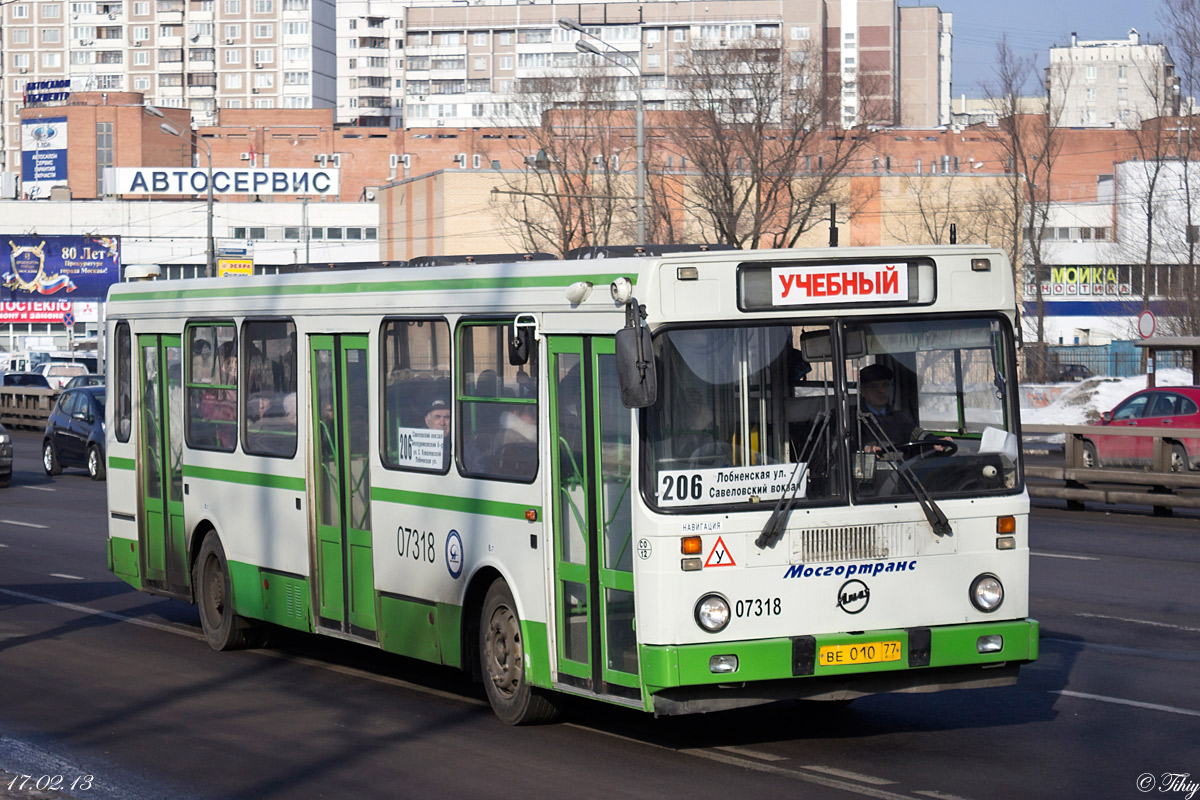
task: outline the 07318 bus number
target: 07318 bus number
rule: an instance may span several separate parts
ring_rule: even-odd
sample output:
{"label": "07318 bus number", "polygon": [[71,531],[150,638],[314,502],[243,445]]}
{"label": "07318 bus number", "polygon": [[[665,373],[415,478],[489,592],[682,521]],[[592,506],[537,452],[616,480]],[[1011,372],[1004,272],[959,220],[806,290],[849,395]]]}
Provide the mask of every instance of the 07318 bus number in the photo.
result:
{"label": "07318 bus number", "polygon": [[734,605],[735,616],[739,618],[750,617],[779,616],[782,612],[781,598],[775,597],[773,598],[761,598],[746,600],[738,600]]}
{"label": "07318 bus number", "polygon": [[398,531],[397,546],[399,555],[403,558],[410,558],[414,560],[431,563],[435,562],[435,535],[432,531],[427,532],[412,528],[399,527]]}

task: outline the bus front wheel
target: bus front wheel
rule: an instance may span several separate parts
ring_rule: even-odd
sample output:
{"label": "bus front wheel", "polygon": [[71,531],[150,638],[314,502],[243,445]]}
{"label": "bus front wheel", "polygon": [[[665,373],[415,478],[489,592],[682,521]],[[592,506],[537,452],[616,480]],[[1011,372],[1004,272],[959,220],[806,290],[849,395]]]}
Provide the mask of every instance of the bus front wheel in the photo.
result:
{"label": "bus front wheel", "polygon": [[497,578],[489,588],[481,610],[479,637],[479,649],[483,679],[488,700],[496,715],[504,722],[511,725],[532,724],[550,721],[557,715],[557,709],[550,699],[529,685],[526,679],[524,641],[519,618],[511,591],[503,579]]}
{"label": "bus front wheel", "polygon": [[248,645],[247,623],[234,613],[232,588],[227,561],[220,541],[215,531],[210,531],[205,537],[193,569],[193,578],[203,631],[210,647],[215,650],[237,649]]}

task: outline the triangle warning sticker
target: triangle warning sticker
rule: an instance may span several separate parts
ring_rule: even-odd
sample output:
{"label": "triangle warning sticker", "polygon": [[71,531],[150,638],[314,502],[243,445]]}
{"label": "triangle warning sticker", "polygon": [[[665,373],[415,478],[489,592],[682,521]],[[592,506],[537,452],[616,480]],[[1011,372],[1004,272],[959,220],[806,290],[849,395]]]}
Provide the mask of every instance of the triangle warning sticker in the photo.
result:
{"label": "triangle warning sticker", "polygon": [[710,552],[704,565],[706,567],[736,566],[733,556],[723,541],[723,537],[719,537]]}

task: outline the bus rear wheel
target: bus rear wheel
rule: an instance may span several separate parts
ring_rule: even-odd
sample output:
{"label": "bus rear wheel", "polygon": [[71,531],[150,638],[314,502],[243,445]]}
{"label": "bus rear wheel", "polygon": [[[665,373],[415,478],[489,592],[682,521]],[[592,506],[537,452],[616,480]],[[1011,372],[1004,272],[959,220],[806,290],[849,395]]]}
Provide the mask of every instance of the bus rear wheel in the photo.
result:
{"label": "bus rear wheel", "polygon": [[193,583],[195,587],[202,628],[209,646],[216,651],[244,648],[252,642],[248,636],[249,624],[234,613],[232,588],[226,557],[216,531],[210,531],[205,537],[193,569]]}
{"label": "bus rear wheel", "polygon": [[504,722],[511,725],[534,724],[550,721],[557,716],[558,710],[548,697],[531,687],[526,680],[524,642],[519,618],[511,591],[503,579],[497,578],[489,588],[481,611],[479,635],[479,649],[481,668],[486,694],[495,714]]}

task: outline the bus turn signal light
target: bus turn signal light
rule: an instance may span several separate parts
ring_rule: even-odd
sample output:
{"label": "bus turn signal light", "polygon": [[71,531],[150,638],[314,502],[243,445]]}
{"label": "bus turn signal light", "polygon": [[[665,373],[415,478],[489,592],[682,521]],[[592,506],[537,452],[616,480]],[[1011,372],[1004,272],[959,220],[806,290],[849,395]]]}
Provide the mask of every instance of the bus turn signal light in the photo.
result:
{"label": "bus turn signal light", "polygon": [[700,555],[702,551],[702,546],[701,537],[697,536],[692,536],[688,537],[682,537],[681,542],[681,553],[684,555]]}
{"label": "bus turn signal light", "polygon": [[996,529],[996,534],[1014,534],[1016,530],[1015,516],[1002,516],[997,518]]}

